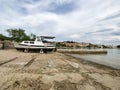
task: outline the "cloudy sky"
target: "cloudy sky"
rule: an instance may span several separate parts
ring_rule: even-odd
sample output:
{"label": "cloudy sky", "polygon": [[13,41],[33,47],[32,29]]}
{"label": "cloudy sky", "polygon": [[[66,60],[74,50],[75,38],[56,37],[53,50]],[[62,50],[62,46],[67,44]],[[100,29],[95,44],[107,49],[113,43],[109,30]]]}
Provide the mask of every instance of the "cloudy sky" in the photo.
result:
{"label": "cloudy sky", "polygon": [[37,35],[44,35],[55,36],[57,40],[61,41],[68,40],[72,40],[82,42],[88,42],[102,44],[100,43],[111,44],[120,44],[120,0],[0,0],[0,33],[7,35],[6,31],[4,30],[11,28],[20,28],[25,29],[27,34],[33,33]]}

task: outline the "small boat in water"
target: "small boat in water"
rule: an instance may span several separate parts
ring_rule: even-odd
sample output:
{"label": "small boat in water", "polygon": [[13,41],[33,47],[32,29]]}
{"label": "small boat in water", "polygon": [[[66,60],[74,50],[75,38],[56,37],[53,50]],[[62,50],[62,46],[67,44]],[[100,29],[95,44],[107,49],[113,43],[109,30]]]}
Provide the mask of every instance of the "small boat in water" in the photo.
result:
{"label": "small boat in water", "polygon": [[35,40],[36,41],[23,41],[19,44],[14,45],[14,47],[18,50],[26,52],[33,51],[39,51],[41,53],[54,52],[56,51],[56,46],[54,42],[47,41],[46,39],[53,39],[56,37],[46,36],[37,36]]}

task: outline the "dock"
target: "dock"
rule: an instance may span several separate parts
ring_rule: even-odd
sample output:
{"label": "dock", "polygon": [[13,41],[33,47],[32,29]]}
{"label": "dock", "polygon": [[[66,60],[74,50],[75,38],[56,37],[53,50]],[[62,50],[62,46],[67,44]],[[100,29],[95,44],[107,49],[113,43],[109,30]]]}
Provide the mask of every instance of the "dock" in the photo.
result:
{"label": "dock", "polygon": [[79,54],[107,54],[107,50],[101,49],[58,49],[57,51],[61,53],[66,53]]}

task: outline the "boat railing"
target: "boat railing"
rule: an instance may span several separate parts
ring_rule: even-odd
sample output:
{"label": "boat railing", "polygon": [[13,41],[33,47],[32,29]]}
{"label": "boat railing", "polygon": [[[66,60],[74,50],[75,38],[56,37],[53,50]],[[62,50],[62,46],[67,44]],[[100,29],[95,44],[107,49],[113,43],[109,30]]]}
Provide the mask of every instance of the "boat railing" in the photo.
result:
{"label": "boat railing", "polygon": [[49,43],[44,43],[45,46],[56,46],[56,44],[51,42]]}

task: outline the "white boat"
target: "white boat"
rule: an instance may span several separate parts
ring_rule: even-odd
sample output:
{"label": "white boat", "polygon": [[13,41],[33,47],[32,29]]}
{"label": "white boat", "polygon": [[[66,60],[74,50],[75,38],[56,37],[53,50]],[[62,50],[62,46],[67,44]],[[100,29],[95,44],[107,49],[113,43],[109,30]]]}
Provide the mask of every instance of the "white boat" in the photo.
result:
{"label": "white boat", "polygon": [[56,47],[55,43],[45,40],[48,39],[53,39],[56,37],[46,36],[37,36],[35,40],[36,41],[23,41],[19,44],[14,45],[17,50],[20,50],[25,52],[34,51],[40,51],[38,52],[43,53],[46,52],[44,53],[48,52],[52,52],[56,51]]}

